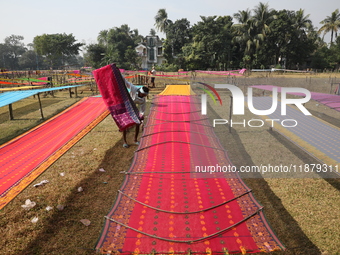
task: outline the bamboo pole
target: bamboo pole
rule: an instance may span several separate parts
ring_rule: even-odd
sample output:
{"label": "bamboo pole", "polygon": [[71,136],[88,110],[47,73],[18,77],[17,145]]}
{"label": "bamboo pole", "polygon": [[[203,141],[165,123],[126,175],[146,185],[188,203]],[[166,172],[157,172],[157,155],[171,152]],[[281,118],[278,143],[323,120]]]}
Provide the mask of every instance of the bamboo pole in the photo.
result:
{"label": "bamboo pole", "polygon": [[41,119],[44,120],[43,110],[42,109],[42,105],[40,97],[40,93],[37,94],[37,95],[39,103],[40,111],[41,115]]}

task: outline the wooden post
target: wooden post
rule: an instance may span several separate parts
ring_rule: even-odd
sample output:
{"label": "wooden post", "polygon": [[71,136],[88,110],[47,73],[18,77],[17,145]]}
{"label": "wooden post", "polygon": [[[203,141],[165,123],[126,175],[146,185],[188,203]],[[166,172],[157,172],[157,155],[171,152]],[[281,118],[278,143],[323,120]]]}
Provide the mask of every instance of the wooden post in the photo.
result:
{"label": "wooden post", "polygon": [[71,88],[69,88],[69,93],[71,99],[72,97],[72,93]]}
{"label": "wooden post", "polygon": [[330,90],[329,94],[332,94],[332,91],[333,83],[331,83]]}
{"label": "wooden post", "polygon": [[14,119],[13,114],[12,104],[9,104],[9,119],[12,120]]}
{"label": "wooden post", "polygon": [[45,120],[44,119],[43,110],[42,111],[42,106],[40,98],[40,93],[37,94],[37,95],[39,102],[40,111],[41,115],[41,119]]}
{"label": "wooden post", "polygon": [[233,104],[233,97],[231,94],[230,99],[230,106],[229,121],[229,133],[231,133],[231,124],[232,118]]}
{"label": "wooden post", "polygon": [[77,87],[75,87],[75,95],[76,99],[78,96],[77,91]]}

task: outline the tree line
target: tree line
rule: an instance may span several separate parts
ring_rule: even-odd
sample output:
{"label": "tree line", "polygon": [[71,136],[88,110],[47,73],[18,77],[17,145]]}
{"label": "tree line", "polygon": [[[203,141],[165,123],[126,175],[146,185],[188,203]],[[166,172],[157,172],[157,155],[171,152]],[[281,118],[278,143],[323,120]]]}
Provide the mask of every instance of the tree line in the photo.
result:
{"label": "tree line", "polygon": [[[155,17],[155,29],[150,29],[150,35],[156,35],[156,30],[163,33],[167,36],[163,40],[163,53],[167,62],[156,68],[166,71],[207,69],[216,70],[226,70],[244,68],[251,69],[284,68],[288,69],[339,70],[340,62],[340,37],[337,33],[340,26],[340,15],[338,8],[319,23],[323,26],[317,29],[302,9],[295,11],[270,9],[268,5],[260,2],[254,9],[241,10],[231,16],[200,16],[201,20],[193,25],[185,18],[174,21],[170,20],[165,9],[159,9]],[[26,46],[22,43],[23,37],[18,35],[12,35],[6,38],[4,43],[0,43],[0,68],[13,70],[24,69],[38,69],[61,68],[67,65],[78,66],[91,66],[95,68],[114,62],[121,68],[133,70],[141,69],[141,57],[137,55],[135,48],[139,43],[145,42],[146,37],[139,34],[138,29],[131,29],[127,24],[123,25],[99,32],[96,43],[87,45],[77,42],[72,34],[45,34],[34,37],[33,43]],[[328,45],[323,39],[326,33],[331,33],[331,40]],[[84,57],[80,57],[79,53],[83,45],[85,50]]]}
{"label": "tree line", "polygon": [[76,42],[75,37],[71,34],[68,35],[64,33],[65,34],[45,34],[34,37],[33,43],[28,44],[27,46],[23,43],[24,37],[19,35],[12,35],[5,38],[4,43],[0,43],[0,70],[32,70],[63,69],[67,66],[74,66],[79,67],[84,65],[83,57],[79,55],[80,48],[85,44]]}
{"label": "tree line", "polygon": [[[340,62],[340,37],[336,34],[340,26],[340,16],[338,8],[329,16],[319,23],[323,24],[319,30],[313,26],[312,22],[302,9],[295,11],[270,9],[268,5],[260,2],[254,9],[240,11],[230,16],[213,16],[207,17],[201,16],[201,21],[191,26],[186,18],[173,22],[169,20],[165,9],[160,9],[155,17],[156,28],[166,34],[165,47],[164,51],[169,64],[172,64],[184,69],[211,69],[216,70],[237,69],[243,67],[250,69],[255,68],[263,69],[270,68],[305,69],[319,69],[338,70]],[[331,32],[331,40],[329,46],[324,41],[324,34]],[[234,18],[237,23],[232,23]]]}
{"label": "tree line", "polygon": [[[302,9],[295,11],[270,9],[268,5],[260,2],[253,10],[243,10],[230,16],[200,16],[201,20],[193,25],[185,18],[174,21],[170,20],[165,9],[159,9],[155,18],[155,28],[160,32],[165,33],[166,37],[163,41],[163,47],[166,63],[158,67],[159,70],[169,71],[202,69],[221,70],[244,68],[250,69],[255,68],[263,69],[272,68],[301,69],[338,70],[340,62],[340,37],[336,34],[340,26],[340,16],[338,8],[321,22],[320,30],[313,26],[312,22]],[[138,34],[138,30],[131,30],[126,24],[121,26],[101,31],[98,36],[98,43],[88,45],[85,59],[91,66],[98,67],[111,62],[116,62],[124,69],[139,69],[141,60],[133,49],[139,42],[145,42],[145,37]],[[331,32],[331,41],[329,45],[324,41],[324,34]],[[150,35],[156,35],[155,30],[151,28]]]}

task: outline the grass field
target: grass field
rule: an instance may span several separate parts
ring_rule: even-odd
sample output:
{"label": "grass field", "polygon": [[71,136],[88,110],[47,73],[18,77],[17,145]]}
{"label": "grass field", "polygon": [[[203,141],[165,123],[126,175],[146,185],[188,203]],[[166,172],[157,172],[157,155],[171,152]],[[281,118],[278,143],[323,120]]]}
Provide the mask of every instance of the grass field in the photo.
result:
{"label": "grass field", "polygon": [[[41,175],[34,183],[44,180],[50,181],[46,185],[36,188],[30,185],[0,212],[0,254],[95,254],[94,247],[103,227],[104,217],[109,211],[114,202],[119,188],[123,180],[123,176],[120,172],[129,168],[133,158],[136,147],[122,148],[122,138],[110,115]],[[278,252],[273,254],[340,254],[340,183],[339,179],[305,178],[286,179],[270,178],[249,178],[244,180],[252,190],[257,200],[263,205],[266,216],[273,229],[287,248],[286,253]],[[233,128],[230,134],[227,126],[220,126],[214,130],[227,151],[234,165],[285,164],[306,164],[317,163],[316,160],[276,132],[265,127],[250,131],[239,127]],[[245,78],[197,76],[196,80],[214,83],[228,82],[244,87],[251,85],[266,84],[282,86],[303,87],[311,91],[330,93],[330,82],[340,82],[340,77],[333,74],[317,75],[296,74],[286,75],[257,74]],[[36,98],[29,98],[13,104],[15,120],[8,121],[8,107],[0,107],[0,143],[4,143],[25,131],[42,122]],[[92,95],[86,87],[79,98],[69,98],[68,92],[57,92],[54,97],[48,96],[42,99],[45,117],[49,118],[77,101],[82,97]],[[340,113],[310,100],[305,106],[314,115],[331,124],[340,128]],[[157,88],[152,90],[149,99],[150,103],[154,94],[161,92],[166,84],[176,84],[176,80],[164,80],[156,78]],[[209,108],[212,117],[228,118],[229,110],[216,107],[212,104]],[[27,211],[20,207],[28,198],[38,203],[33,209]],[[80,221],[87,218],[91,223],[88,227]],[[228,95],[224,95],[223,101],[228,105]],[[133,131],[128,133],[128,139],[132,141]],[[38,217],[38,223],[31,223],[33,217]],[[248,111],[244,118],[253,118]],[[45,210],[48,205],[54,208],[49,211]],[[79,192],[78,187],[82,187],[83,191]],[[185,84],[186,80],[180,81]]]}

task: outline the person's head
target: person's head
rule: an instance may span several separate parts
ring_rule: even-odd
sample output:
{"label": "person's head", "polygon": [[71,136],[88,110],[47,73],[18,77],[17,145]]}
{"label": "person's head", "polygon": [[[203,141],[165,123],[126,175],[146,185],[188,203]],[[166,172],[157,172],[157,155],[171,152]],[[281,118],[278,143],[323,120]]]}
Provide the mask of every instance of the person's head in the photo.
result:
{"label": "person's head", "polygon": [[138,96],[141,97],[146,97],[149,93],[149,88],[145,86],[144,86],[138,89]]}

